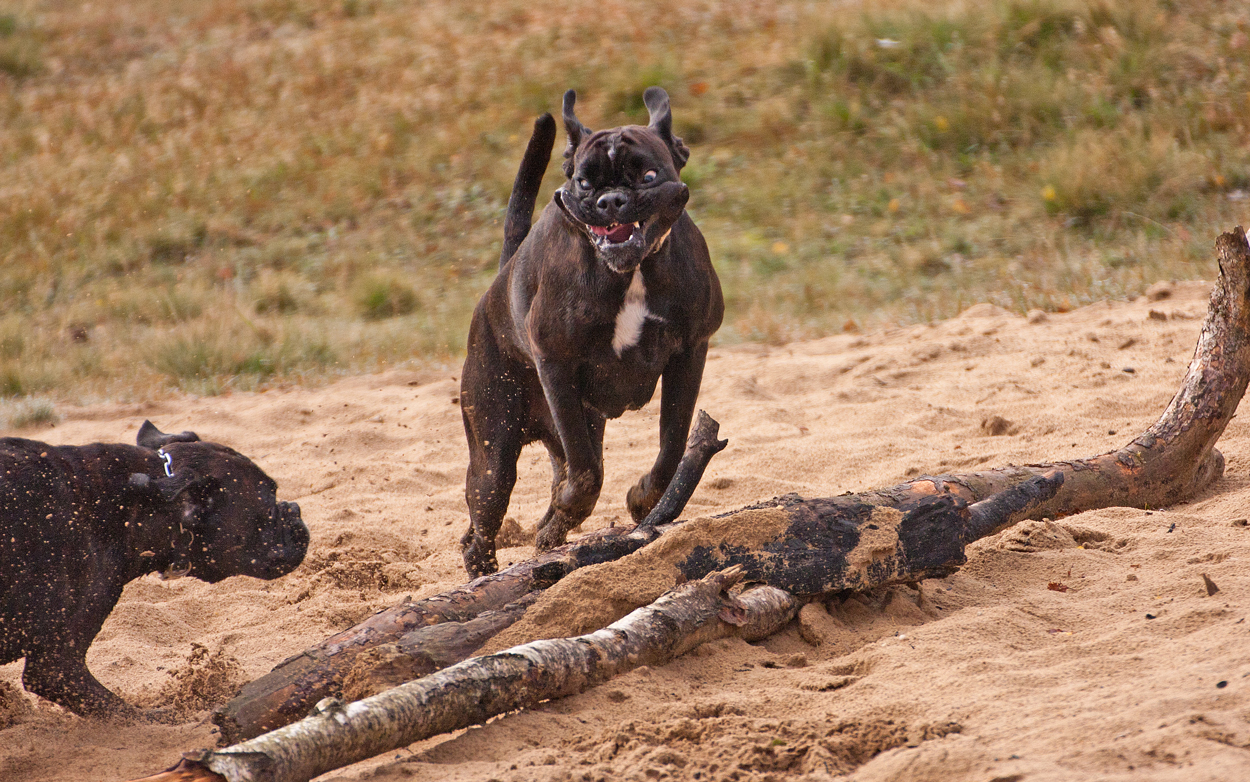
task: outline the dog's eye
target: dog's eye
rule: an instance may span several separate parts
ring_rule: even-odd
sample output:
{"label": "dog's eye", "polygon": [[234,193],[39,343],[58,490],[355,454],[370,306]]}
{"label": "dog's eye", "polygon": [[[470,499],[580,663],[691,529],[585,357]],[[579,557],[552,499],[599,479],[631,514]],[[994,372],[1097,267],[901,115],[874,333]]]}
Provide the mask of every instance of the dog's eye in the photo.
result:
{"label": "dog's eye", "polygon": [[584,178],[580,178],[576,181],[579,187],[585,190],[590,190],[591,186],[590,182]]}
{"label": "dog's eye", "polygon": [[642,179],[643,183],[650,183],[654,181],[657,177],[657,172],[654,170],[649,170],[644,174]]}

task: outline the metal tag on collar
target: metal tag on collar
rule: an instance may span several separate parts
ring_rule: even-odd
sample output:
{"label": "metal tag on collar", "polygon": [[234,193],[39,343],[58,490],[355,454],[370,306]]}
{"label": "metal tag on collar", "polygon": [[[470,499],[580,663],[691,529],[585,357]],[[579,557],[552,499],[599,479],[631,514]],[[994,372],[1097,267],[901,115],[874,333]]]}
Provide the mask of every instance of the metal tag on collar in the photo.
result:
{"label": "metal tag on collar", "polygon": [[166,476],[172,478],[174,475],[171,456],[162,449],[158,449],[157,453],[163,461],[164,469]]}

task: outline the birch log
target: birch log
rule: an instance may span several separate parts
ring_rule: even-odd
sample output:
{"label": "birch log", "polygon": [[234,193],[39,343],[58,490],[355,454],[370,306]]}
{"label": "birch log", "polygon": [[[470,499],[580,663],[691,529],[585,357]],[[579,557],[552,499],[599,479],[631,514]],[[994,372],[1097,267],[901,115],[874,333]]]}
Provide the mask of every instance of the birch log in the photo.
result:
{"label": "birch log", "polygon": [[[459,623],[453,632],[431,632],[424,636],[439,638],[445,649],[438,655],[444,665],[463,659],[486,642],[479,634],[482,623],[464,624],[483,613],[516,608],[529,592],[546,588],[579,567],[617,559],[646,545],[683,511],[711,458],[726,447],[727,441],[717,439],[720,425],[705,412],[700,410],[676,474],[657,506],[638,529],[621,527],[599,530],[531,559],[438,595],[393,606],[278,664],[271,672],[243,686],[237,695],[211,715],[225,744],[234,743],[302,719],[321,698],[341,695],[344,680],[356,666],[357,656],[371,649],[404,641],[412,654],[422,655],[422,648],[414,639],[422,637],[422,629],[444,623]],[[463,638],[453,638],[458,633],[474,636],[476,645]],[[453,660],[448,653],[454,645],[462,654]]]}
{"label": "birch log", "polygon": [[[1158,421],[1122,449],[1086,459],[917,479],[885,489],[832,498],[804,499],[794,494],[750,507],[782,510],[787,523],[779,534],[746,551],[722,545],[698,547],[678,565],[685,576],[700,576],[730,563],[732,576],[761,581],[801,594],[822,594],[944,574],[962,562],[964,545],[1020,518],[1062,515],[1112,505],[1162,506],[1185,500],[1220,476],[1224,461],[1213,446],[1231,418],[1250,379],[1250,248],[1240,227],[1216,241],[1221,271],[1194,356],[1180,389]],[[397,740],[445,725],[451,729],[487,718],[492,708],[513,709],[535,685],[563,695],[570,681],[609,675],[616,664],[609,659],[599,673],[586,674],[574,651],[620,648],[622,626],[639,611],[604,630],[574,639],[538,642],[467,662],[347,707],[331,699],[308,724],[317,730],[343,724],[349,749],[307,749],[307,754],[288,755],[286,736],[303,736],[295,725],[234,747],[191,754],[169,773],[148,779],[184,782],[192,780],[303,779],[325,764],[325,752],[356,759],[364,746],[390,750],[374,733]],[[649,530],[644,523],[632,531],[585,537],[564,552],[557,573],[620,557],[679,524],[657,525]],[[430,713],[412,716],[403,706],[404,726],[369,709],[396,690],[434,699],[441,688],[448,691],[447,709],[421,701]],[[791,595],[761,588],[744,594],[739,609],[750,612],[748,597],[757,595],[796,606]],[[530,667],[533,662],[551,662],[572,654],[574,672]],[[365,730],[356,718],[379,722],[379,731]],[[406,734],[414,719],[423,727]],[[295,776],[276,776],[279,767]],[[683,635],[695,639],[709,630]],[[551,657],[534,649],[553,649]],[[462,699],[462,687],[474,694]]]}
{"label": "birch log", "polygon": [[[657,601],[596,632],[572,638],[537,641],[467,661],[352,704],[330,697],[320,702],[311,717],[225,749],[188,753],[178,765],[148,782],[207,780],[234,782],[298,782],[441,733],[483,722],[493,716],[580,692],[641,665],[660,665],[706,641],[733,635],[756,641],[778,631],[793,618],[801,602],[788,591],[762,585],[733,598],[724,591],[744,577],[798,585],[803,592],[824,593],[872,587],[947,573],[964,561],[964,544],[1001,524],[1002,519],[1052,496],[1063,483],[1062,474],[1035,477],[972,506],[955,497],[926,497],[906,514],[896,510],[835,501],[818,514],[807,511],[794,516],[791,528],[775,539],[781,546],[728,554],[742,561],[671,590]],[[715,561],[717,550],[696,551],[682,567],[687,571]]]}
{"label": "birch log", "polygon": [[148,782],[304,782],[324,773],[433,736],[486,721],[489,717],[535,705],[545,700],[576,694],[636,667],[661,665],[707,641],[734,636],[756,641],[777,632],[796,615],[800,602],[781,590],[765,586],[753,588],[733,598],[726,591],[741,579],[741,568],[731,568],[672,589],[654,603],[601,630],[579,637],[538,641],[465,662],[366,699],[345,705],[337,699],[324,699],[311,717],[243,743],[221,749],[187,753],[179,764],[165,773],[147,778]]}
{"label": "birch log", "polygon": [[[848,549],[836,550],[813,536],[833,533],[846,518],[871,514],[873,508],[892,508],[906,515],[941,497],[975,504],[1039,476],[1058,473],[1064,481],[1051,498],[1023,506],[1000,518],[987,513],[1000,527],[1026,517],[1056,517],[1107,506],[1165,507],[1191,498],[1223,474],[1223,457],[1213,447],[1234,413],[1250,379],[1250,248],[1241,227],[1219,237],[1215,245],[1221,272],[1212,292],[1208,312],[1190,365],[1179,390],[1157,422],[1122,448],[1089,458],[938,476],[923,476],[895,486],[842,497],[807,499],[791,494],[749,508],[782,508],[793,516],[794,542],[778,539],[753,553],[716,550],[684,563],[684,573],[693,579],[734,561],[745,565],[753,576],[800,593],[814,594],[840,576],[829,569]],[[238,741],[302,716],[318,698],[336,691],[355,653],[404,634],[375,631],[372,626],[391,623],[410,628],[412,603],[388,610],[285,663],[247,687],[213,717],[226,741]],[[581,566],[613,560],[635,551],[669,528],[685,501],[674,501],[675,512],[663,501],[671,516],[648,519],[633,530],[607,529],[583,537],[571,544],[423,602],[438,607],[433,618],[419,618],[420,624],[465,617],[472,611],[499,607],[529,590],[549,585]],[[723,447],[712,420],[701,414],[678,475],[670,489],[681,488],[687,500],[710,456]],[[797,558],[780,556],[787,546],[805,549],[809,566],[805,571]],[[916,571],[910,581],[926,577]]]}

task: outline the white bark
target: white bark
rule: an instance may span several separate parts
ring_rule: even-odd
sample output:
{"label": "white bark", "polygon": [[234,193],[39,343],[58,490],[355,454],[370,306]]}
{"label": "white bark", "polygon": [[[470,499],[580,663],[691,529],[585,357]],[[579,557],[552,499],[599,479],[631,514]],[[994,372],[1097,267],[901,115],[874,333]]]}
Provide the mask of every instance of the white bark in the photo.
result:
{"label": "white bark", "polygon": [[775,633],[794,617],[800,602],[783,590],[759,586],[733,598],[724,592],[741,578],[741,569],[732,568],[678,587],[604,629],[579,637],[538,641],[465,662],[352,704],[329,698],[319,703],[314,716],[234,746],[187,755],[188,761],[231,782],[304,782],[322,774],[432,736],[483,722],[493,716],[583,691],[642,665],[660,665],[706,641],[731,636],[758,639]]}

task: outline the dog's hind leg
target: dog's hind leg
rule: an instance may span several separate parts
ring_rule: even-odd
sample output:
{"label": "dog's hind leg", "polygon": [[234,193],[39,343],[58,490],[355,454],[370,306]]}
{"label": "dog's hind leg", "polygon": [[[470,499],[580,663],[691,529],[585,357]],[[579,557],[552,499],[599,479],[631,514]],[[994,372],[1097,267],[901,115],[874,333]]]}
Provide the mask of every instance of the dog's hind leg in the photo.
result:
{"label": "dog's hind leg", "polygon": [[[597,502],[602,482],[602,456],[603,440],[606,421],[604,416],[588,408],[585,412],[590,444],[593,448],[598,470],[590,479],[570,484],[567,464],[558,438],[554,434],[543,438],[551,460],[553,473],[552,484],[552,500],[546,513],[537,526],[536,548],[541,552],[563,544],[569,531],[576,528],[589,516]],[[568,500],[571,493],[572,503]]]}
{"label": "dog's hind leg", "polygon": [[470,516],[470,526],[460,541],[466,570],[470,576],[477,577],[498,570],[495,540],[508,507],[510,496],[516,481],[516,463],[522,447],[522,435],[514,417],[506,416],[494,420],[504,425],[491,427],[488,431],[478,431],[466,416],[465,420],[470,448],[470,459],[467,473],[465,494]]}
{"label": "dog's hind leg", "polygon": [[470,330],[470,349],[462,372],[460,402],[469,449],[465,494],[470,516],[470,526],[460,541],[466,570],[472,578],[495,572],[497,568],[495,539],[504,518],[516,479],[516,463],[523,445],[531,392],[517,372],[503,358],[477,312]]}

